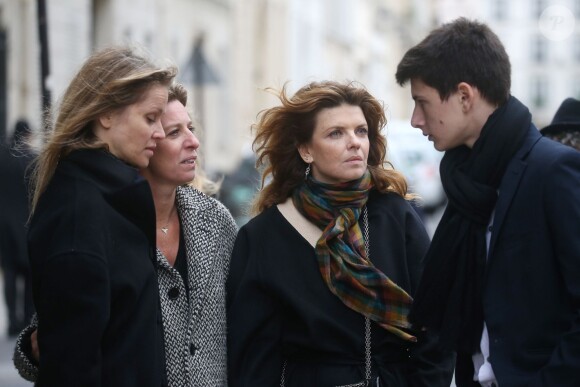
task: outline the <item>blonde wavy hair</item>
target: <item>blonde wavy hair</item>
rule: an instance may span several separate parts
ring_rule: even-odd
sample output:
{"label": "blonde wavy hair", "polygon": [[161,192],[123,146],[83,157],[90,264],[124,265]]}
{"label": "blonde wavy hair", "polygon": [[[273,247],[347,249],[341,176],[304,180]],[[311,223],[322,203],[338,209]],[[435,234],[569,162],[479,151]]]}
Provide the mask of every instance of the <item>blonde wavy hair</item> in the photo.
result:
{"label": "blonde wavy hair", "polygon": [[46,141],[35,162],[31,180],[33,192],[32,197],[32,212],[34,211],[40,197],[53,177],[60,158],[75,150],[86,149],[107,148],[106,144],[97,138],[93,131],[95,121],[102,115],[136,103],[151,86],[158,84],[169,86],[178,72],[175,66],[159,67],[133,48],[122,46],[104,48],[92,54],[84,63],[70,83],[62,97],[54,126],[49,118],[44,123],[48,132]]}
{"label": "blonde wavy hair", "polygon": [[[201,166],[198,158],[195,176],[193,180],[188,185],[193,187],[209,196],[216,195],[219,191],[222,182],[216,182],[210,179],[206,174],[204,170]],[[179,83],[173,83],[169,89],[168,103],[177,100],[185,107],[187,107],[188,93],[185,87]],[[196,129],[196,136],[200,136],[200,131]]]}
{"label": "blonde wavy hair", "polygon": [[286,91],[287,83],[278,94],[271,89],[280,100],[281,105],[259,112],[257,123],[252,126],[255,136],[253,148],[257,155],[256,167],[262,170],[262,186],[252,205],[251,212],[253,216],[272,206],[285,201],[299,185],[303,183],[306,166],[297,149],[311,140],[316,123],[316,116],[320,110],[346,104],[360,107],[368,124],[370,148],[368,158],[368,168],[371,174],[375,188],[381,192],[394,192],[408,199],[413,197],[407,193],[407,182],[401,173],[386,166],[391,164],[386,161],[386,139],[381,132],[386,123],[383,105],[376,99],[361,85],[355,82],[341,83],[333,81],[311,82],[297,91],[293,96],[289,97]]}

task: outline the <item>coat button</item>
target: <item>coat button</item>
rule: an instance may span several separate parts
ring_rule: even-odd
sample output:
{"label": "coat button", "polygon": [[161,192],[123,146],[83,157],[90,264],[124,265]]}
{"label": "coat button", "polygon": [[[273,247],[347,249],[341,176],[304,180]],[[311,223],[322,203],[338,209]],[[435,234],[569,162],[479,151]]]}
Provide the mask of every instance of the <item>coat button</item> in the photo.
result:
{"label": "coat button", "polygon": [[179,294],[179,289],[176,287],[172,287],[168,292],[168,296],[170,300],[174,300],[178,298]]}
{"label": "coat button", "polygon": [[196,350],[196,348],[193,343],[190,343],[190,347],[189,348],[191,357],[192,356],[195,354]]}

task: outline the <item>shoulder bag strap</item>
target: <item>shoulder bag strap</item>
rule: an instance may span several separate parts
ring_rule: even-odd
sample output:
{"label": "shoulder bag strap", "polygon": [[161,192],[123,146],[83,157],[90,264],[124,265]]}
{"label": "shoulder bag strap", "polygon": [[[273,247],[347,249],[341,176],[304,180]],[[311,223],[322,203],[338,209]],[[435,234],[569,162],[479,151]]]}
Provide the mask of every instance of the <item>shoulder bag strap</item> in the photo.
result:
{"label": "shoulder bag strap", "polygon": [[[283,203],[277,205],[278,209],[288,222],[314,247],[322,234],[320,229],[307,219],[295,208],[291,198],[289,198]],[[337,386],[338,387],[361,387],[370,386],[372,361],[371,354],[371,323],[369,318],[365,316],[365,380],[361,382],[353,384]],[[369,227],[367,206],[363,207],[363,218],[365,247],[367,254],[367,259],[370,259],[370,248]],[[285,361],[282,368],[280,386],[285,387],[285,373],[287,361]]]}

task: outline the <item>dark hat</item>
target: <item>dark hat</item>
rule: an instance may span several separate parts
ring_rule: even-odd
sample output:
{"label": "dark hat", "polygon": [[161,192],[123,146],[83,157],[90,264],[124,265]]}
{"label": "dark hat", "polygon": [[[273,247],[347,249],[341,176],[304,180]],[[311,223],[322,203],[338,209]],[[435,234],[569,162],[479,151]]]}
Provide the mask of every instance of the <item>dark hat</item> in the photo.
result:
{"label": "dark hat", "polygon": [[564,130],[575,130],[580,131],[580,100],[572,98],[567,98],[562,102],[550,124],[542,129],[541,130],[542,134],[552,133]]}

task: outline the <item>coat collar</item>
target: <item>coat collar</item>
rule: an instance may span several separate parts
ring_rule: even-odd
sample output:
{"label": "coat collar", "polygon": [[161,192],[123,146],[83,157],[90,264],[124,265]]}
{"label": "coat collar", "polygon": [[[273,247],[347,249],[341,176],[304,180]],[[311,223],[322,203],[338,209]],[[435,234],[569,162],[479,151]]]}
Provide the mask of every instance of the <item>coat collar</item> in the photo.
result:
{"label": "coat collar", "polygon": [[136,182],[144,180],[137,169],[127,164],[104,149],[80,149],[72,152],[62,159],[59,164],[60,168],[65,171],[72,171],[78,169],[84,171],[84,175],[95,183],[102,191],[111,192],[122,189]]}
{"label": "coat collar", "polygon": [[156,241],[155,234],[155,209],[152,194],[148,182],[141,176],[136,168],[130,166],[103,149],[82,149],[71,152],[59,164],[59,173],[71,174],[89,181],[98,187],[107,202],[115,209],[143,231],[153,247]]}
{"label": "coat collar", "polygon": [[215,268],[220,242],[216,240],[216,230],[220,229],[219,219],[211,209],[216,206],[216,202],[201,192],[191,187],[179,187],[177,193],[177,202],[181,217],[184,231],[185,243],[188,260],[188,278],[192,296],[191,320],[195,322],[199,316],[211,276]]}
{"label": "coat collar", "polygon": [[[219,219],[211,209],[217,206],[217,202],[194,188],[187,186],[177,187],[176,202],[186,249],[188,271],[188,280],[192,303],[191,312],[191,321],[195,322],[198,317],[203,305],[204,295],[207,290],[207,285],[215,268],[216,260],[220,258],[217,251],[220,245],[219,240],[216,244],[216,230],[220,229]],[[174,270],[163,256],[157,249],[158,264],[167,270]]]}
{"label": "coat collar", "polygon": [[493,230],[490,242],[488,256],[491,257],[499,234],[503,225],[507,213],[519,186],[521,179],[528,164],[526,160],[529,154],[533,148],[542,137],[536,127],[532,124],[524,138],[524,142],[508,165],[499,187],[499,193],[498,200],[496,204],[493,225]]}

